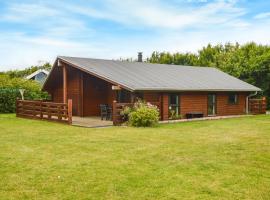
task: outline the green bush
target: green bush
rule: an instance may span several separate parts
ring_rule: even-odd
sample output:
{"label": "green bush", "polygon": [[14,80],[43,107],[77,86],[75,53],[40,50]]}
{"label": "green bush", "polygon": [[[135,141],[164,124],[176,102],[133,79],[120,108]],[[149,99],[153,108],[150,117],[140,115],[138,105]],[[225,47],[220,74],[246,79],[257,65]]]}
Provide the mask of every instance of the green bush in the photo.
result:
{"label": "green bush", "polygon": [[171,120],[177,120],[182,118],[182,115],[177,114],[175,110],[169,110],[170,117],[168,118]]}
{"label": "green bush", "polygon": [[4,75],[0,75],[0,113],[11,113],[15,112],[16,104],[15,106],[16,100],[17,98],[21,99],[21,95],[20,94],[19,89],[25,89],[24,96],[26,100],[44,100],[49,99],[49,95],[45,92],[41,91],[41,86],[37,83],[33,81],[27,80],[20,78],[11,78],[8,76]]}
{"label": "green bush", "polygon": [[145,103],[141,101],[140,101],[136,103],[135,104],[133,109],[134,110],[130,112],[128,121],[131,126],[140,127],[148,127],[153,126],[157,124],[159,120],[159,111],[157,107],[149,103]]}
{"label": "green bush", "polygon": [[134,108],[127,106],[126,105],[120,113],[121,117],[124,122],[128,121],[130,113],[134,110],[132,109]]}
{"label": "green bush", "polygon": [[0,88],[0,113],[10,113],[15,112],[15,108],[16,108],[15,104],[16,100],[20,95],[19,91],[15,89],[9,88]]}

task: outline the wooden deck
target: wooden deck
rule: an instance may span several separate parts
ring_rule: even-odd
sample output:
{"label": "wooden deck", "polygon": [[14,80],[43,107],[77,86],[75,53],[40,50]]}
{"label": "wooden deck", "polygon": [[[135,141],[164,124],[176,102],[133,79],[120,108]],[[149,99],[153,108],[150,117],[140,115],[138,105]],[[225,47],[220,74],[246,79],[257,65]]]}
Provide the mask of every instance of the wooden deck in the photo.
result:
{"label": "wooden deck", "polygon": [[73,116],[72,119],[72,125],[77,126],[85,127],[89,128],[102,127],[108,127],[113,126],[113,122],[112,121],[102,120],[101,121],[100,117],[81,117]]}

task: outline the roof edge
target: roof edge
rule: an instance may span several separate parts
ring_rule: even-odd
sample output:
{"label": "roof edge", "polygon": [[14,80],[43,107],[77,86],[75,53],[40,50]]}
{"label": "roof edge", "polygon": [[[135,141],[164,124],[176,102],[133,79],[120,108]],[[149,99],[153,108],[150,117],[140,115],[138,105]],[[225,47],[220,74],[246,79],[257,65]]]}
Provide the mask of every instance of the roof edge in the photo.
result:
{"label": "roof edge", "polygon": [[138,88],[133,91],[154,91],[165,92],[163,91],[170,92],[257,92],[263,91],[260,88],[252,90],[250,89],[245,89],[247,90],[241,89],[181,89],[165,88]]}
{"label": "roof edge", "polygon": [[34,72],[25,77],[26,79],[30,79],[36,75],[41,72],[45,73],[47,76],[49,73],[50,72],[44,69],[39,69]]}

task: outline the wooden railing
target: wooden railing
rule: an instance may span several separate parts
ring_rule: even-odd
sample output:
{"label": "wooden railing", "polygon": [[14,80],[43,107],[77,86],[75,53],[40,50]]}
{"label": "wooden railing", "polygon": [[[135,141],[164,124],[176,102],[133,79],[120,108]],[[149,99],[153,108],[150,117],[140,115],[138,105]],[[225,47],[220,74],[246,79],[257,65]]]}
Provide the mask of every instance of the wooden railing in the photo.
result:
{"label": "wooden railing", "polygon": [[126,106],[131,107],[135,104],[131,103],[118,103],[115,101],[113,101],[113,117],[112,115],[113,121],[113,125],[119,125],[123,123],[123,118],[122,120],[121,112]]}
{"label": "wooden railing", "polygon": [[267,108],[266,103],[267,105],[266,100],[266,98],[264,97],[261,99],[250,99],[249,102],[249,109],[250,113],[255,114],[265,114],[266,112],[266,106]]}
{"label": "wooden railing", "polygon": [[72,101],[73,100],[69,99],[67,104],[65,103],[57,103],[51,102],[37,101],[17,100],[16,103],[16,116],[24,118],[37,119],[53,121],[65,123],[72,124]]}
{"label": "wooden railing", "polygon": [[[116,125],[121,125],[124,121],[121,115],[121,111],[126,107],[133,107],[134,105],[134,103],[118,103],[115,101],[113,101],[113,117],[112,115],[113,120],[113,124]],[[148,102],[151,103],[153,105],[157,106],[159,110],[160,113],[161,111],[161,103],[159,102]]]}

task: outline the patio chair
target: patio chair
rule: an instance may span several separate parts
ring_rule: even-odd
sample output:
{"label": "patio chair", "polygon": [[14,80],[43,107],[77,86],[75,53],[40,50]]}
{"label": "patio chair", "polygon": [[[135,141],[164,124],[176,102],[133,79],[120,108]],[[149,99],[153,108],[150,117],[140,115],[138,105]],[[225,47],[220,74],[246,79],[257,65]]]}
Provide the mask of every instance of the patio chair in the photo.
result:
{"label": "patio chair", "polygon": [[101,120],[105,119],[103,118],[107,119],[107,105],[103,104],[100,104],[100,112]]}
{"label": "patio chair", "polygon": [[112,120],[112,107],[108,105],[106,106],[107,110],[107,113],[106,120]]}

